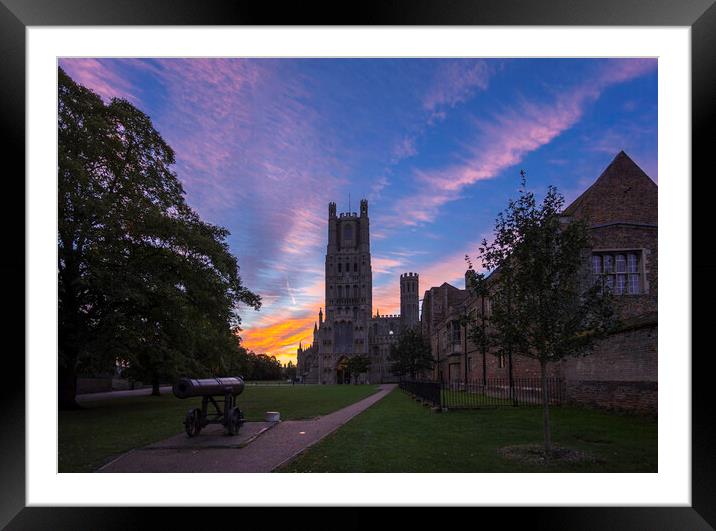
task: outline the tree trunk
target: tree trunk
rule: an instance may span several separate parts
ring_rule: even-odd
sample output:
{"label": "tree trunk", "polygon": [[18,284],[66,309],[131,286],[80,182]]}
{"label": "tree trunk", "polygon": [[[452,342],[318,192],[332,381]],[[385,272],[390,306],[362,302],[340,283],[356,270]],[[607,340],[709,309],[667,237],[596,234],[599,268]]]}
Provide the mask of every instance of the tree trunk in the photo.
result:
{"label": "tree trunk", "polygon": [[545,361],[540,361],[541,374],[542,390],[543,412],[544,449],[546,458],[550,458],[552,449],[551,440],[550,422],[549,413],[549,400],[547,382],[547,365]]}
{"label": "tree trunk", "polygon": [[58,409],[63,410],[78,409],[79,407],[76,401],[77,383],[77,377],[75,364],[66,360],[65,363],[60,363],[58,367]]}
{"label": "tree trunk", "polygon": [[[75,409],[80,408],[76,401],[77,387],[77,365],[79,357],[80,345],[79,337],[80,321],[77,297],[74,286],[79,279],[79,275],[76,271],[75,262],[71,256],[65,256],[66,268],[60,272],[59,279],[62,283],[62,288],[59,295],[62,299],[58,319],[58,408],[62,410]],[[65,246],[72,244],[65,242]]]}
{"label": "tree trunk", "polygon": [[485,313],[484,294],[481,298],[481,326],[482,332],[481,343],[483,374],[483,388],[486,388],[487,384],[487,376],[486,353],[486,336],[485,317]]}
{"label": "tree trunk", "polygon": [[513,373],[512,350],[511,346],[508,351],[508,370],[509,386],[510,398],[512,402],[513,406],[517,406],[517,402],[515,396]]}
{"label": "tree trunk", "polygon": [[159,378],[156,374],[152,376],[151,384],[152,382],[152,390],[151,395],[154,396],[160,396],[160,393]]}

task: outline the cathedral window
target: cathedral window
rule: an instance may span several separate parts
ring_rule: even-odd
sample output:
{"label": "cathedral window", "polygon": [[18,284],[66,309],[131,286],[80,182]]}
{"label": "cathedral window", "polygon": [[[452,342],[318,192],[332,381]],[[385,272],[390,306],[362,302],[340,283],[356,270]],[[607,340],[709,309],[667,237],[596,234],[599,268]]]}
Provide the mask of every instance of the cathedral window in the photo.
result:
{"label": "cathedral window", "polygon": [[358,264],[356,261],[354,264],[354,272],[358,272]]}
{"label": "cathedral window", "polygon": [[458,322],[453,320],[452,325],[452,339],[453,343],[458,343],[459,345],[460,339],[460,327]]}
{"label": "cathedral window", "polygon": [[338,272],[341,273],[342,271],[342,265],[339,261],[338,263]]}

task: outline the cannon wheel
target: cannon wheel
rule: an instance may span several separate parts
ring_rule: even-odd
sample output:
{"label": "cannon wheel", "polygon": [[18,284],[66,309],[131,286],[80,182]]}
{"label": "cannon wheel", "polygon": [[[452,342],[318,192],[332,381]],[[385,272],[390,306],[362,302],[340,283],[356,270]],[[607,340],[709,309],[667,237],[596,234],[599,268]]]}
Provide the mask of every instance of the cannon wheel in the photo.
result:
{"label": "cannon wheel", "polygon": [[228,428],[227,426],[229,435],[237,435],[243,422],[243,415],[238,407],[235,407],[230,410]]}
{"label": "cannon wheel", "polygon": [[201,423],[201,411],[199,408],[195,408],[188,411],[184,422],[187,435],[191,437],[198,435],[202,428]]}

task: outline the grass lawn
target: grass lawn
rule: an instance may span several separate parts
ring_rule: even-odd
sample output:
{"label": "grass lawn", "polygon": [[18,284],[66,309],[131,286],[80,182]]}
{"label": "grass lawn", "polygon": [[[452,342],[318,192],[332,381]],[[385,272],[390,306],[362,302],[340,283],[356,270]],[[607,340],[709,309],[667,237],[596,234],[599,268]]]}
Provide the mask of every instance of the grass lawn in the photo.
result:
{"label": "grass lawn", "polygon": [[[180,400],[170,394],[157,397],[147,396],[82,402],[83,409],[74,411],[59,411],[59,472],[91,472],[113,457],[127,451],[168,437],[183,431],[183,421],[187,411],[194,407],[200,407],[201,398]],[[351,404],[374,393],[378,387],[373,385],[340,385],[330,386],[308,385],[290,386],[247,386],[237,400],[247,420],[263,420],[265,411],[279,411],[282,419],[304,419],[326,414]]]}
{"label": "grass lawn", "polygon": [[542,409],[537,407],[511,407],[436,413],[414,401],[398,388],[386,397],[284,467],[282,472],[657,472],[657,420],[609,413],[593,410],[564,407],[551,407],[553,444],[588,452],[596,458],[597,462],[547,465],[523,464],[503,458],[498,452],[499,448],[510,445],[542,443]]}

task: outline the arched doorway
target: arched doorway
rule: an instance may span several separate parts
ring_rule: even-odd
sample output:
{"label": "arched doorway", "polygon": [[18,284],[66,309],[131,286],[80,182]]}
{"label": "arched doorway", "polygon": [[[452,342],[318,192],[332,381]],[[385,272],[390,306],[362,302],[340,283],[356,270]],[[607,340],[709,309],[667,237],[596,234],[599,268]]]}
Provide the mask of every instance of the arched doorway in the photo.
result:
{"label": "arched doorway", "polygon": [[336,366],[336,382],[339,384],[349,384],[351,376],[348,366],[348,359],[345,355],[339,359],[339,360]]}

